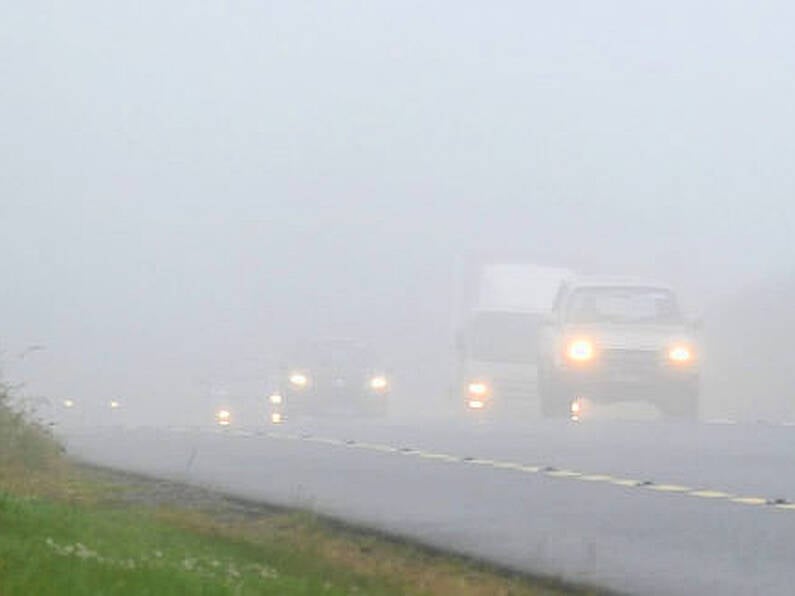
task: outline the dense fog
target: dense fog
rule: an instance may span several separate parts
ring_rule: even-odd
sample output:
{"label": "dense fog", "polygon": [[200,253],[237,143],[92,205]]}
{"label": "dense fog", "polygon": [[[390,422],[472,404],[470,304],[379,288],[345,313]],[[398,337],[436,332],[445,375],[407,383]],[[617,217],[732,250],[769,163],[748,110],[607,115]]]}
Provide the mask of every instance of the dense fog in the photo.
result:
{"label": "dense fog", "polygon": [[82,0],[67,3],[35,1],[8,4],[0,10],[0,114],[0,265],[6,290],[0,293],[0,340],[3,376],[24,394],[97,405],[117,398],[135,422],[178,419],[193,405],[217,395],[257,395],[294,341],[315,337],[355,337],[370,341],[394,374],[396,412],[445,412],[454,331],[452,313],[462,271],[476,262],[530,262],[588,273],[649,276],[677,287],[689,312],[704,319],[704,417],[772,420],[793,418],[788,342],[795,332],[791,299],[795,298],[794,192],[795,84],[790,24],[795,14],[790,3],[638,3],[314,2],[229,1],[112,3]]}

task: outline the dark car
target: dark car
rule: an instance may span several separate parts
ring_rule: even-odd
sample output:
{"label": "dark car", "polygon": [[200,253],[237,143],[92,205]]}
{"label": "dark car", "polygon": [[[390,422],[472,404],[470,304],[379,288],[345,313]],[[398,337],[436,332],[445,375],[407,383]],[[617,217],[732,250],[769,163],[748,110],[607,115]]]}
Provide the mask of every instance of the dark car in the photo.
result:
{"label": "dark car", "polygon": [[[278,411],[291,418],[304,415],[317,416],[385,416],[388,409],[388,399],[391,392],[391,381],[382,364],[370,346],[366,342],[350,339],[325,339],[305,342],[295,347],[279,373],[278,392]],[[272,394],[271,401],[277,401]]]}

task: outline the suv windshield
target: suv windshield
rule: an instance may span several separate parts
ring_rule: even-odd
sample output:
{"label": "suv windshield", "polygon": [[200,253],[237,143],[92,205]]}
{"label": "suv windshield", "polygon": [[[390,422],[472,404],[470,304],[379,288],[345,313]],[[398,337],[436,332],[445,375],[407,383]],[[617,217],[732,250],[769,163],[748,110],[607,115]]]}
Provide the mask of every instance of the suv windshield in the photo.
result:
{"label": "suv windshield", "polygon": [[584,324],[605,322],[623,324],[671,324],[680,323],[682,319],[674,294],[669,290],[658,288],[591,288],[576,290],[570,297],[566,320],[571,323]]}
{"label": "suv windshield", "polygon": [[537,337],[539,326],[539,317],[536,315],[520,313],[493,312],[480,314],[471,321],[469,332],[469,348],[471,357],[476,360],[488,362],[500,362],[521,363],[534,362],[537,348]]}

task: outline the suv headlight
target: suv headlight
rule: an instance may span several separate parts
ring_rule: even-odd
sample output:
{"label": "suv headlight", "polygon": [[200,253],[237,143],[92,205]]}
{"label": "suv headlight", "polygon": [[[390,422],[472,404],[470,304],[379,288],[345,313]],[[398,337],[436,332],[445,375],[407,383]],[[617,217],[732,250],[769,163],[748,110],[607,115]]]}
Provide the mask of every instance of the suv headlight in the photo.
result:
{"label": "suv headlight", "polygon": [[595,348],[592,341],[584,338],[571,340],[566,347],[566,355],[569,360],[576,362],[588,362],[594,359],[595,355]]}
{"label": "suv headlight", "polygon": [[677,344],[670,347],[667,354],[669,361],[670,361],[676,364],[690,364],[694,359],[694,354],[692,348],[686,344]]}

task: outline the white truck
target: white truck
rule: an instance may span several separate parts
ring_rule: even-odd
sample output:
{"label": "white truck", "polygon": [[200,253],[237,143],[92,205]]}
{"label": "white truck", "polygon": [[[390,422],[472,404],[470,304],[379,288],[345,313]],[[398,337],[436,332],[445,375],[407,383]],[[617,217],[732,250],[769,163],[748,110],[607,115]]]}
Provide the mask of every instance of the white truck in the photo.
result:
{"label": "white truck", "polygon": [[540,332],[562,282],[573,275],[570,270],[527,264],[488,264],[477,268],[469,277],[469,283],[463,287],[455,319],[455,369],[453,391],[470,411],[514,412],[530,408],[537,409],[537,351]]}

